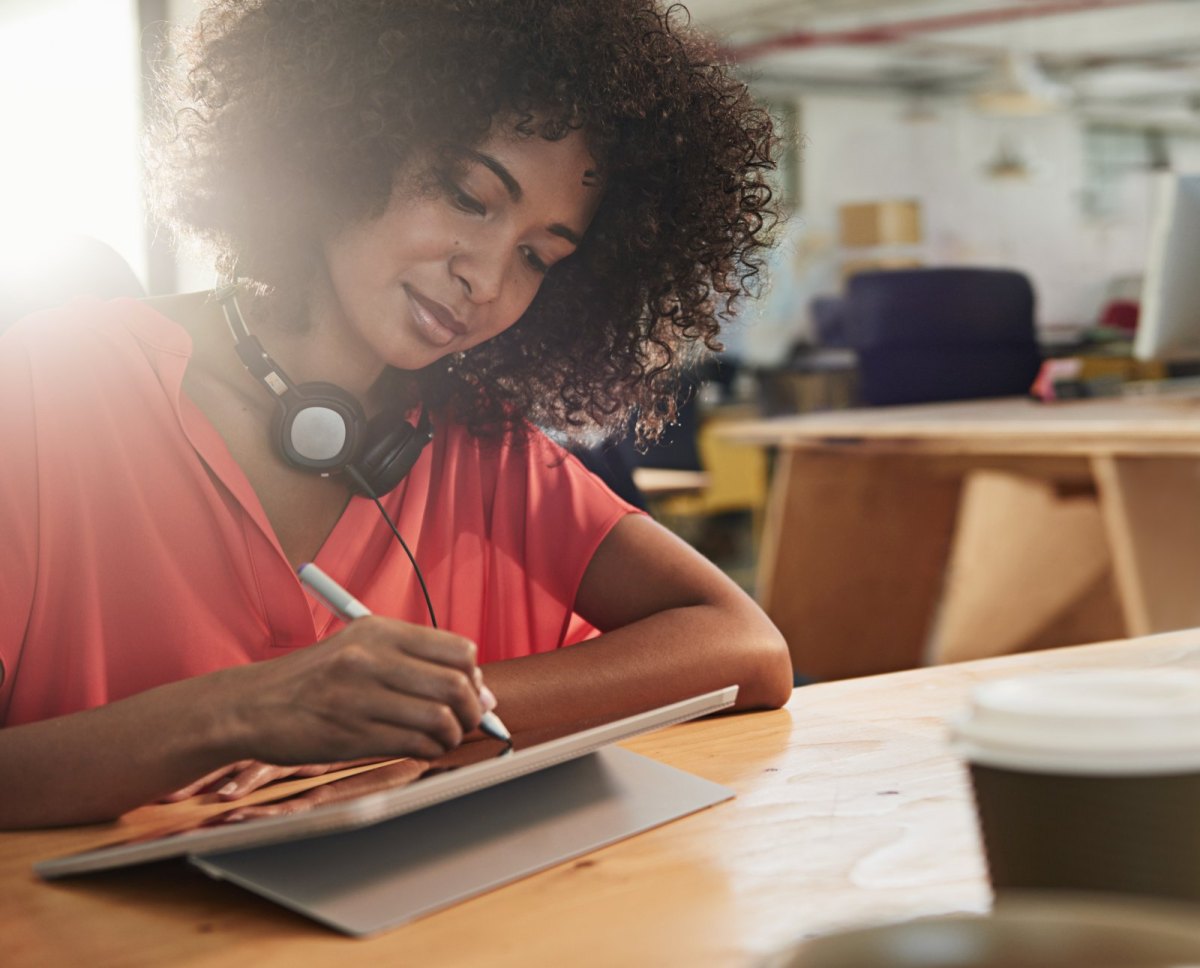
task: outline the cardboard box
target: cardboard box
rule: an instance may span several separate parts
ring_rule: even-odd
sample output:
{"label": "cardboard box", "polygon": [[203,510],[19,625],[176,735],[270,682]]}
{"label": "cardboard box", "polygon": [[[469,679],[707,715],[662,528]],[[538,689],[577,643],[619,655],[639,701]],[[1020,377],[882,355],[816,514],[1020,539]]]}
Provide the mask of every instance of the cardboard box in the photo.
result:
{"label": "cardboard box", "polygon": [[862,247],[919,244],[922,240],[920,203],[915,200],[888,200],[843,205],[839,207],[839,227],[840,245],[847,247]]}

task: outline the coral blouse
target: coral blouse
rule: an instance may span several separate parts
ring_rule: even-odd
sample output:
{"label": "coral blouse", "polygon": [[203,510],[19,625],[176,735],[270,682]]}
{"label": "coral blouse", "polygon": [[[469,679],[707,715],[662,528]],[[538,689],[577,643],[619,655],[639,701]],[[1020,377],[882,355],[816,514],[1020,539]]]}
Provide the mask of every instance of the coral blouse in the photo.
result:
{"label": "coral blouse", "polygon": [[[189,334],[172,320],[136,300],[83,300],[22,320],[0,339],[0,657],[6,674],[0,689],[0,724],[18,724],[94,707],[170,681],[283,654],[326,637],[341,626],[300,586],[251,487],[214,427],[180,389],[192,348]],[[422,568],[440,625],[476,641],[483,663],[552,650],[597,633],[572,610],[582,575],[597,547],[620,518],[637,510],[620,500],[570,455],[536,431],[524,445],[480,442],[457,424],[444,423],[401,485],[383,501]],[[424,624],[429,620],[414,571],[372,502],[354,497],[314,560],[374,612]]]}

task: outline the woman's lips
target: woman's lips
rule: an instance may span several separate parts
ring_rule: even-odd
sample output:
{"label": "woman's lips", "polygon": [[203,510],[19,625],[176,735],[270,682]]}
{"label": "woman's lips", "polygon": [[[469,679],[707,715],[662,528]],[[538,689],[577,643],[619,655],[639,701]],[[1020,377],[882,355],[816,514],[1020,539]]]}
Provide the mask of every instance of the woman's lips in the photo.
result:
{"label": "woman's lips", "polygon": [[444,347],[456,338],[466,334],[467,329],[453,314],[448,308],[437,302],[424,297],[406,285],[405,290],[413,310],[413,318],[425,339],[435,346]]}

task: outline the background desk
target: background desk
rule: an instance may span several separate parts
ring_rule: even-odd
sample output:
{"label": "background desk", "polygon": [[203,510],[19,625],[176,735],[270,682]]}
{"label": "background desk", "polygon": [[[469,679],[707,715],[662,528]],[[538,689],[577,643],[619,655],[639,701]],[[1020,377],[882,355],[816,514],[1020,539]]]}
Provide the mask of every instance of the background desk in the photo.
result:
{"label": "background desk", "polygon": [[652,498],[697,492],[703,490],[708,485],[708,476],[704,471],[694,470],[663,468],[635,467],[632,472],[633,480],[638,489],[648,498]]}
{"label": "background desk", "polygon": [[[1079,548],[1079,556],[1110,555],[1119,608],[1100,634],[1080,635],[1074,642],[1200,626],[1200,396],[1118,398],[1049,404],[1010,399],[831,412],[726,425],[724,432],[743,442],[778,448],[759,563],[758,598],[787,638],[798,671],[822,680],[912,667],[922,664],[940,599],[964,481],[976,470],[1004,471],[1045,481],[1064,491],[1096,491],[1102,524],[1095,525],[1099,543]],[[999,602],[998,623],[1033,605],[1034,586],[1015,601]],[[1046,542],[1057,553],[1071,551]]]}
{"label": "background desk", "polygon": [[[1200,667],[1200,631],[952,665],[800,688],[783,711],[722,717],[676,727],[628,742],[629,748],[735,788],[738,798],[366,941],[349,940],[176,862],[48,884],[35,880],[29,866],[39,858],[94,845],[112,836],[110,827],[0,834],[0,917],[5,968],[70,965],[302,968],[321,965],[451,965],[472,968],[528,968],[532,966],[746,966],[796,938],[846,925],[965,910],[984,911],[990,903],[965,773],[945,744],[944,719],[961,708],[969,688],[981,680],[1036,670],[1123,665]],[[206,809],[189,803],[143,808],[122,821],[130,829],[146,829],[179,812]]]}

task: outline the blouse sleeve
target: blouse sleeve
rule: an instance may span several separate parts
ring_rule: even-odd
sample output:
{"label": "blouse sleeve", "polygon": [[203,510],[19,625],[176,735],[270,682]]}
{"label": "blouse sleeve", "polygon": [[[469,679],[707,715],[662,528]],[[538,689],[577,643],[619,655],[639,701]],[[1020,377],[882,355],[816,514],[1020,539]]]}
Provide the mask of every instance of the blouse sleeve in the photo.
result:
{"label": "blouse sleeve", "polygon": [[31,609],[37,572],[38,492],[37,448],[34,397],[29,356],[18,332],[10,330],[0,341],[0,455],[0,535],[4,536],[0,543],[0,661],[3,665],[4,678],[0,685],[0,723],[4,719]]}
{"label": "blouse sleeve", "polygon": [[594,636],[598,631],[574,612],[573,605],[584,574],[601,542],[624,515],[644,513],[616,495],[575,457],[538,431],[532,431],[527,446],[518,449],[520,469],[513,476],[522,480],[522,494],[509,493],[509,501],[523,500],[524,508],[510,507],[511,513],[494,523],[501,533],[508,526],[522,529],[519,540],[499,533],[500,544],[522,547],[527,581],[547,591],[550,597],[566,604],[554,637],[560,647]]}

